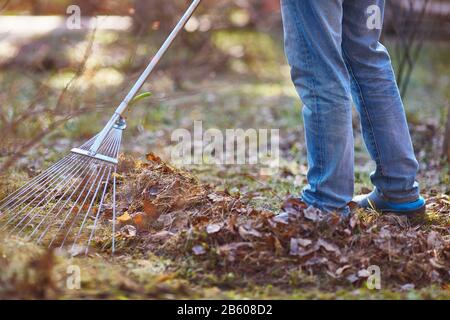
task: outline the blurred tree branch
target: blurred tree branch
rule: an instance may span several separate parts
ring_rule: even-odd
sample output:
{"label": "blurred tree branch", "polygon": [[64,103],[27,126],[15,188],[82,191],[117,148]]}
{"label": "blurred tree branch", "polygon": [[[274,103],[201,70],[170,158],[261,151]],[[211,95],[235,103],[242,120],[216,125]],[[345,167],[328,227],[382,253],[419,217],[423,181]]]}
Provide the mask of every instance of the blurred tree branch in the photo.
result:
{"label": "blurred tree branch", "polygon": [[447,118],[445,131],[443,147],[443,156],[447,161],[450,165],[450,104],[449,102],[447,109]]}
{"label": "blurred tree branch", "polygon": [[395,17],[391,22],[395,35],[395,49],[394,51],[397,63],[397,82],[403,99],[406,95],[412,73],[422,50],[424,40],[428,37],[429,30],[423,30],[424,23],[429,5],[434,1],[432,0],[402,0],[390,2],[390,9]]}
{"label": "blurred tree branch", "polygon": [[[35,108],[37,104],[47,91],[47,84],[41,84],[37,93],[25,110],[9,122],[4,115],[3,111],[0,120],[2,125],[1,127],[5,129],[2,133],[4,141],[11,140],[9,145],[14,145],[11,151],[7,154],[0,167],[0,175],[7,171],[16,161],[22,157],[31,149],[44,139],[47,135],[51,133],[68,120],[89,110],[91,108],[77,107],[68,114],[61,107],[66,98],[70,88],[74,82],[82,76],[85,70],[87,62],[92,52],[92,48],[95,38],[95,29],[91,35],[82,60],[73,76],[59,93],[55,106],[47,108],[44,110]],[[25,142],[20,142],[18,138],[14,136],[17,126],[30,121],[32,122],[37,114],[51,116],[53,119],[49,125],[43,128],[29,140]]]}
{"label": "blurred tree branch", "polygon": [[9,4],[11,0],[5,0],[0,6],[0,12],[3,12]]}

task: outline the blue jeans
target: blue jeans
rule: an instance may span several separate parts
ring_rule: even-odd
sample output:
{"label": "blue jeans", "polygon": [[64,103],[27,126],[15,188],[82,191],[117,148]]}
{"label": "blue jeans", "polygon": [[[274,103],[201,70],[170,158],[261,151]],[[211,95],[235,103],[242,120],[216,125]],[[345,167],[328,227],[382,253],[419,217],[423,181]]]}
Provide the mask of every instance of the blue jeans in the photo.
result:
{"label": "blue jeans", "polygon": [[376,169],[371,175],[371,180],[379,194],[392,202],[406,202],[418,200],[419,189],[416,179],[418,168],[409,132],[403,105],[396,82],[389,55],[386,49],[379,41],[381,33],[380,29],[369,27],[368,22],[374,12],[367,9],[373,5],[378,5],[380,21],[384,15],[385,0],[281,0],[285,40],[285,50],[291,69],[292,79],[304,104],[303,113],[308,155],[308,185],[303,189],[302,199],[308,204],[326,211],[348,212],[348,203],[352,200],[354,189],[354,140],[352,126],[352,100],[360,116],[363,136],[367,148],[376,165]]}

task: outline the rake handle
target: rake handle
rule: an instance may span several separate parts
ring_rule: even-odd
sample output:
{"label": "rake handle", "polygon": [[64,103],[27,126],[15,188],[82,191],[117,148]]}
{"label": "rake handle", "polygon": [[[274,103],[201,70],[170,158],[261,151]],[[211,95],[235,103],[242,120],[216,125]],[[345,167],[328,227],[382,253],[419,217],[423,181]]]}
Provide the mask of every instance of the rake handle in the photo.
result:
{"label": "rake handle", "polygon": [[100,146],[110,131],[128,107],[130,103],[137,94],[151,74],[161,59],[169,49],[173,42],[189,20],[199,5],[202,0],[193,0],[191,4],[161,47],[152,59],[144,71],[124,99],[117,108],[114,114],[99,134],[96,139],[90,150],[90,154],[96,154]]}

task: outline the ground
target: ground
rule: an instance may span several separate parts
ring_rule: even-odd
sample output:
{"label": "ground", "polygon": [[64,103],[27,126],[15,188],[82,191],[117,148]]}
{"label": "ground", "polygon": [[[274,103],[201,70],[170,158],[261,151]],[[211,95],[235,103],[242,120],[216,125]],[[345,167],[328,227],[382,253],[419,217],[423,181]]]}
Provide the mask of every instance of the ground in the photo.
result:
{"label": "ground", "polygon": [[[239,200],[243,207],[255,210],[250,216],[252,223],[268,212],[278,213],[285,196],[298,194],[305,183],[306,166],[305,147],[300,114],[301,105],[289,78],[289,70],[285,63],[279,35],[254,32],[219,32],[213,34],[209,54],[196,58],[197,54],[176,47],[144,89],[154,94],[152,98],[138,102],[127,115],[128,125],[124,138],[122,151],[125,156],[147,162],[145,155],[151,152],[170,162],[171,133],[176,129],[183,128],[193,131],[193,120],[202,120],[204,129],[251,128],[281,129],[281,168],[272,175],[262,175],[256,166],[191,166],[185,169],[208,190],[204,197],[217,194]],[[212,239],[213,235],[203,232],[181,252],[142,246],[140,241],[145,237],[152,237],[151,232],[138,233],[136,239],[127,239],[119,252],[112,258],[108,252],[98,252],[87,257],[81,256],[71,257],[61,252],[50,252],[32,243],[2,235],[0,245],[0,298],[57,298],[216,298],[237,299],[250,298],[331,299],[368,298],[449,299],[448,270],[439,280],[414,275],[402,281],[393,275],[394,283],[384,282],[381,290],[368,290],[364,281],[331,281],[325,270],[306,267],[293,272],[291,255],[281,235],[281,258],[289,260],[289,278],[283,268],[272,274],[265,273],[265,282],[244,271],[245,263],[230,268],[219,255],[206,259],[201,251],[206,247],[209,255],[217,244],[229,244],[227,238]],[[126,36],[121,32],[98,31],[83,73],[69,88],[70,97],[64,99],[60,109],[75,115],[42,139],[2,175],[0,194],[5,194],[99,130],[137,74],[148,53],[153,52],[159,39],[155,37],[135,38]],[[418,158],[421,162],[421,180],[423,191],[428,199],[428,214],[426,223],[418,227],[387,222],[389,227],[406,236],[409,231],[419,232],[424,242],[411,242],[419,245],[426,265],[436,271],[442,263],[448,267],[448,248],[449,241],[450,189],[448,168],[439,158],[445,109],[448,103],[450,62],[447,55],[448,45],[435,43],[427,45],[417,68],[405,103]],[[62,118],[53,109],[39,117],[39,112],[58,103],[58,95],[75,73],[89,43],[89,36],[81,34],[75,39],[69,38],[62,44],[58,37],[34,43],[46,59],[24,70],[23,66],[30,53],[8,61],[0,76],[1,87],[7,89],[0,93],[1,104],[4,111],[2,133],[9,123],[19,144],[40,132],[51,120]],[[371,189],[369,174],[373,167],[365,149],[355,119],[357,194]],[[20,123],[15,122],[41,89],[45,81],[45,92],[34,107],[36,117]],[[372,213],[360,213],[364,233],[373,225],[380,224],[374,235],[379,235],[385,220]],[[69,266],[79,266],[81,273],[81,290],[71,289],[67,286]],[[445,259],[434,266],[426,257],[434,251],[440,252],[437,256]],[[428,247],[431,232],[439,233],[439,247]],[[17,38],[3,44],[0,50],[17,49]],[[318,252],[329,259],[326,247],[334,248],[325,244]],[[188,66],[177,54],[193,61]],[[304,215],[299,218],[302,226],[308,223]],[[81,105],[85,114],[79,115],[76,111]],[[207,223],[198,225],[198,229],[207,228]],[[9,148],[2,150],[6,160]],[[389,266],[390,260],[379,260]],[[243,236],[238,232],[233,239]]]}

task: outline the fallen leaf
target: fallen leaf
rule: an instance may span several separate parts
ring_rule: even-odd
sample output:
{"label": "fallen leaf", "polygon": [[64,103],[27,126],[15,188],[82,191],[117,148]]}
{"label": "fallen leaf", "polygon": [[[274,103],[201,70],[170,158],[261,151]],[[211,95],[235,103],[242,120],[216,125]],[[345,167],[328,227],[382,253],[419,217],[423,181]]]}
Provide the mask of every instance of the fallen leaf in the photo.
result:
{"label": "fallen leaf", "polygon": [[353,229],[360,223],[359,218],[357,214],[353,214],[350,219],[350,225],[351,229]]}
{"label": "fallen leaf", "polygon": [[143,201],[143,206],[145,214],[149,217],[151,221],[154,221],[158,219],[161,213],[158,212],[157,208],[153,203],[151,200],[145,199]]}
{"label": "fallen leaf", "polygon": [[391,233],[386,225],[385,227],[381,228],[380,232],[379,233],[379,237],[380,237],[384,239],[390,239],[391,237]]}
{"label": "fallen leaf", "polygon": [[400,290],[403,291],[410,291],[415,289],[415,285],[410,283],[406,284],[402,286],[401,286]]}
{"label": "fallen leaf", "polygon": [[439,260],[438,262],[438,259],[434,258],[430,258],[429,260],[432,266],[438,269],[444,269],[446,268],[445,265],[441,264]]}
{"label": "fallen leaf", "polygon": [[312,243],[312,241],[308,239],[299,238],[295,238],[296,242],[303,247],[306,247]]}
{"label": "fallen leaf", "polygon": [[164,230],[157,233],[156,233],[151,236],[153,240],[160,241],[164,241],[168,239],[174,235],[174,233],[167,231]]}
{"label": "fallen leaf", "polygon": [[270,220],[276,223],[285,224],[285,225],[289,224],[289,216],[287,215],[277,215],[275,216]]}
{"label": "fallen leaf", "polygon": [[158,163],[162,162],[160,157],[159,157],[152,153],[148,153],[146,156],[146,159],[149,161]]}
{"label": "fallen leaf", "polygon": [[338,247],[337,246],[322,239],[319,239],[317,243],[318,246],[322,247],[327,251],[336,253],[338,256],[340,253],[340,251]]}
{"label": "fallen leaf", "polygon": [[143,212],[139,212],[132,215],[133,223],[139,230],[147,229],[154,220],[145,213]]}
{"label": "fallen leaf", "polygon": [[128,212],[125,212],[125,213],[117,218],[117,221],[121,223],[126,223],[131,221],[132,219]]}
{"label": "fallen leaf", "polygon": [[338,275],[340,275],[346,270],[352,267],[350,266],[352,265],[344,265],[344,266],[337,269],[336,271],[336,275],[340,276]]}
{"label": "fallen leaf", "polygon": [[357,274],[359,278],[368,278],[370,276],[370,272],[366,269],[363,269],[359,270]]}
{"label": "fallen leaf", "polygon": [[353,274],[350,275],[345,278],[349,281],[349,282],[354,283],[358,281],[359,279],[359,277],[357,275]]}
{"label": "fallen leaf", "polygon": [[156,186],[153,186],[147,189],[147,194],[151,196],[155,196],[159,194],[159,190],[158,186],[154,185]]}
{"label": "fallen leaf", "polygon": [[228,220],[227,227],[228,230],[232,232],[236,232],[237,226],[237,215],[231,215]]}
{"label": "fallen leaf", "polygon": [[218,252],[222,255],[226,256],[229,261],[232,262],[236,260],[236,256],[241,253],[245,254],[249,252],[249,250],[253,251],[254,250],[254,246],[252,243],[248,242],[233,242],[235,243],[231,243],[224,245],[220,246]]}
{"label": "fallen leaf", "polygon": [[70,250],[69,252],[72,257],[78,256],[86,251],[86,247],[79,245],[73,245]]}
{"label": "fallen leaf", "polygon": [[130,238],[135,237],[137,233],[137,231],[135,227],[131,225],[126,225],[120,229],[121,232],[125,237]]}
{"label": "fallen leaf", "polygon": [[277,255],[282,255],[284,253],[284,249],[279,239],[275,237],[274,238],[274,245],[275,251]]}
{"label": "fallen leaf", "polygon": [[[303,257],[315,252],[319,249],[318,248],[317,246],[307,250],[300,244],[302,243],[306,245],[307,241],[298,241],[299,239],[292,238],[291,237],[290,244],[290,255],[295,256]],[[304,239],[300,239],[301,240],[306,240]]]}
{"label": "fallen leaf", "polygon": [[238,230],[239,234],[242,238],[246,240],[250,240],[252,237],[255,238],[261,238],[262,236],[262,234],[260,232],[253,228],[249,226],[239,226]]}
{"label": "fallen leaf", "polygon": [[442,238],[441,238],[440,234],[435,231],[431,231],[428,236],[427,239],[427,244],[430,249],[436,249],[440,248],[443,244]]}
{"label": "fallen leaf", "polygon": [[286,199],[282,205],[282,211],[289,213],[298,213],[307,208],[307,205],[298,198],[294,197],[290,197]]}
{"label": "fallen leaf", "polygon": [[223,202],[226,201],[227,198],[221,195],[219,195],[215,193],[212,193],[207,196],[209,200],[210,200],[215,203],[219,202]]}
{"label": "fallen leaf", "polygon": [[303,211],[303,213],[305,218],[314,222],[316,222],[322,219],[323,217],[323,216],[322,212],[318,209],[315,208],[311,206],[309,207]]}
{"label": "fallen leaf", "polygon": [[197,245],[192,248],[193,253],[198,256],[199,255],[204,255],[206,252],[205,248],[201,245]]}
{"label": "fallen leaf", "polygon": [[223,225],[224,224],[211,224],[206,227],[206,231],[208,234],[212,234],[217,233],[222,229]]}
{"label": "fallen leaf", "polygon": [[121,179],[122,181],[124,178],[124,176],[116,172],[114,173],[113,173],[112,177],[116,178],[117,180]]}

